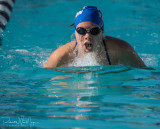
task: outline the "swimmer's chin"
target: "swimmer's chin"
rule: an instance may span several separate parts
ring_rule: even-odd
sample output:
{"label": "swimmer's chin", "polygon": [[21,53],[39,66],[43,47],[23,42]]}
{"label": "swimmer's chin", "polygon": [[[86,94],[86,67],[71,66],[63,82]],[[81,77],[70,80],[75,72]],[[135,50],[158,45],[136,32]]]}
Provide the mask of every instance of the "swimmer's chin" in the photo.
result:
{"label": "swimmer's chin", "polygon": [[84,51],[84,55],[85,54],[93,52],[93,49],[85,49]]}

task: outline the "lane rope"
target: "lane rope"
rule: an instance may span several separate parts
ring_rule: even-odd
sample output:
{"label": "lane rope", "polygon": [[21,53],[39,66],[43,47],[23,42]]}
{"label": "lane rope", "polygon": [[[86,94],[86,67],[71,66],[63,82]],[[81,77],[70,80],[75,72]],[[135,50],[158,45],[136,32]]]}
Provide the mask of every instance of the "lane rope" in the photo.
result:
{"label": "lane rope", "polygon": [[15,2],[15,0],[0,0],[0,33],[4,31],[5,27],[9,20],[11,12],[12,12],[12,9]]}

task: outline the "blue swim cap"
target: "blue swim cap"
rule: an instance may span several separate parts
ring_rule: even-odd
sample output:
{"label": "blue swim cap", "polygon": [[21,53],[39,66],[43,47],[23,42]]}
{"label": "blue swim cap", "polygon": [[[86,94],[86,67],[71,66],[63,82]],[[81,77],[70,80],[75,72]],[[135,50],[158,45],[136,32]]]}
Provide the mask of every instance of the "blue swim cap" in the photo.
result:
{"label": "blue swim cap", "polygon": [[84,7],[78,11],[75,18],[75,23],[74,21],[75,28],[76,28],[78,24],[84,22],[88,21],[92,22],[96,24],[103,30],[104,30],[104,26],[102,13],[101,12],[97,7],[93,6],[86,6]]}

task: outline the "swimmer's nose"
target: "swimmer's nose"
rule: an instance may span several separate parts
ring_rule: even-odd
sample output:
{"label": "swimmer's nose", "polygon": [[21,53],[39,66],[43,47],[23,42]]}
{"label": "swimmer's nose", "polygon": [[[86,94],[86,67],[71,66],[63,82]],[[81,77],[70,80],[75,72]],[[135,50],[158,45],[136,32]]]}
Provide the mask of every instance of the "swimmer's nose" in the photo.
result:
{"label": "swimmer's nose", "polygon": [[87,40],[91,40],[91,34],[90,33],[86,33],[85,36],[86,41]]}

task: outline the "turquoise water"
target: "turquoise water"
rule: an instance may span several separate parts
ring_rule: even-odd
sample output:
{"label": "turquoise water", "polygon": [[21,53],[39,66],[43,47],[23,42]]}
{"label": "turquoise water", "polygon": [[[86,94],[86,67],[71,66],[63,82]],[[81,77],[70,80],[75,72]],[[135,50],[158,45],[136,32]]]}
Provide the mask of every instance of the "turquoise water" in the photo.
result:
{"label": "turquoise water", "polygon": [[[37,0],[16,0],[10,21],[7,25],[6,29],[1,35],[2,39],[0,49],[0,108],[0,124],[1,128],[5,127],[22,128],[34,128],[83,129],[99,128],[118,129],[160,129],[160,54],[159,50],[160,46],[160,21],[159,17],[160,11],[160,4],[159,0],[107,0],[87,0]],[[76,12],[85,5],[94,5],[99,7],[104,16],[106,35],[108,35],[123,39],[130,43],[146,64],[150,69],[140,69],[124,66],[105,66],[83,67],[69,67],[55,68],[51,70],[47,70],[42,67],[53,50],[71,40],[74,29],[70,26],[73,22]]]}

